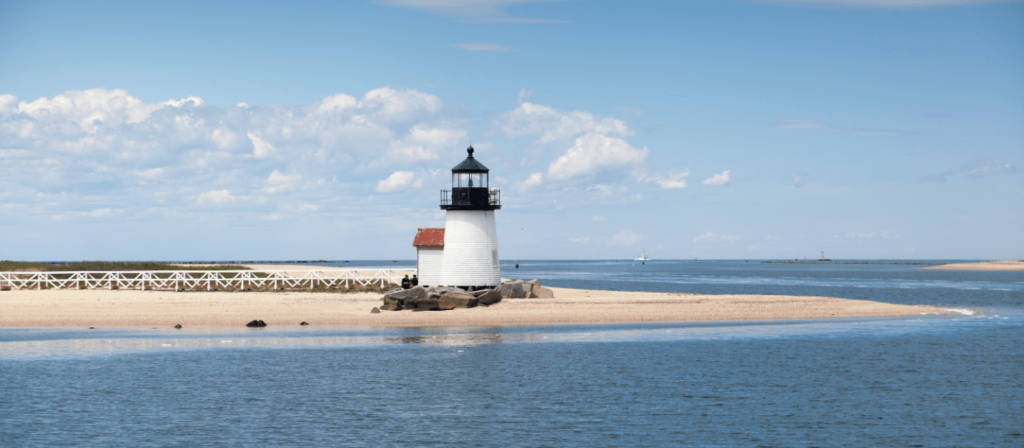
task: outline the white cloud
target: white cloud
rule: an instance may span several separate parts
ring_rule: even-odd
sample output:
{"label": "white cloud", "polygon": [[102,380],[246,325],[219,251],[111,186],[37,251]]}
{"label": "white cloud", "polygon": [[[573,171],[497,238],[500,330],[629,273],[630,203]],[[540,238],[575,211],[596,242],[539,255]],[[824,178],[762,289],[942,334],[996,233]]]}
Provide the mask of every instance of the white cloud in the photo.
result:
{"label": "white cloud", "polygon": [[401,91],[388,87],[384,87],[367,91],[359,103],[359,109],[369,111],[379,118],[390,121],[397,120],[406,120],[412,118],[417,114],[427,112],[435,112],[441,108],[441,101],[437,96],[410,89]]}
{"label": "white cloud", "polygon": [[464,42],[452,44],[452,46],[466,51],[483,52],[507,52],[514,51],[514,49],[495,43],[481,42]]}
{"label": "white cloud", "polygon": [[704,242],[729,242],[737,240],[739,236],[726,234],[721,234],[713,232],[706,232],[693,238],[693,243]]}
{"label": "white cloud", "polygon": [[348,110],[355,109],[358,105],[358,101],[352,96],[345,94],[336,94],[324,98],[317,109],[320,114],[343,112]]}
{"label": "white cloud", "polygon": [[412,171],[395,171],[386,178],[378,182],[376,189],[379,192],[394,192],[402,190],[406,190],[412,188],[419,188],[422,184],[422,179],[417,177]]}
{"label": "white cloud", "polygon": [[197,201],[202,204],[220,204],[234,202],[240,199],[240,198],[231,194],[229,190],[225,189],[221,189],[219,190],[212,190],[201,193],[197,196]]}
{"label": "white cloud", "polygon": [[212,130],[211,139],[219,149],[229,149],[234,148],[240,145],[242,141],[236,133],[227,128],[222,126]]}
{"label": "white cloud", "polygon": [[164,173],[164,169],[159,167],[146,170],[137,170],[133,171],[134,174],[144,179],[151,180],[155,179],[159,177]]}
{"label": "white cloud", "polygon": [[276,149],[273,145],[257,135],[250,131],[247,135],[253,147],[253,156],[256,158],[265,158],[271,155]]}
{"label": "white cloud", "polygon": [[526,180],[521,183],[521,188],[526,189],[539,185],[543,182],[543,173],[532,173]]}
{"label": "white cloud", "polygon": [[641,235],[631,230],[626,229],[618,232],[611,236],[609,243],[613,245],[622,246],[633,246],[642,239]]}
{"label": "white cloud", "polygon": [[266,180],[266,185],[264,189],[267,193],[277,193],[294,187],[302,178],[301,174],[285,174],[275,169],[271,173]]}
{"label": "white cloud", "polygon": [[439,152],[456,148],[467,141],[468,134],[465,130],[446,127],[435,127],[417,124],[410,129],[407,136],[402,139],[393,142],[388,152],[390,160],[412,162],[439,159]]}
{"label": "white cloud", "polygon": [[590,238],[589,237],[581,236],[577,236],[575,237],[571,237],[567,239],[570,242],[576,244],[586,244],[590,242]]}
{"label": "white cloud", "polygon": [[514,15],[507,11],[510,6],[527,3],[540,3],[552,0],[378,0],[382,3],[394,6],[417,9],[435,15],[452,18],[462,21],[477,23],[560,23],[561,21],[552,19],[523,17]]}
{"label": "white cloud", "polygon": [[585,111],[571,111],[565,112],[546,106],[523,101],[512,111],[502,116],[498,123],[499,128],[504,132],[510,135],[538,135],[541,142],[548,142],[566,139],[589,133],[622,136],[632,135],[633,131],[621,120],[610,118],[602,118]]}
{"label": "white cloud", "polygon": [[712,186],[716,186],[725,185],[730,182],[730,176],[731,170],[727,169],[722,172],[714,174],[713,176],[702,181],[702,184]]}
{"label": "white cloud", "polygon": [[124,210],[108,208],[100,208],[84,211],[76,211],[53,215],[51,218],[56,221],[62,221],[77,217],[97,219],[102,218],[119,215],[123,213]]}
{"label": "white cloud", "polygon": [[548,177],[554,179],[566,179],[595,173],[608,170],[618,169],[643,162],[646,158],[649,152],[647,148],[635,148],[622,139],[599,134],[587,134],[576,139],[574,144],[561,156],[549,165],[547,172]]}
{"label": "white cloud", "polygon": [[591,220],[595,222],[607,222],[608,220],[608,218],[603,216],[599,216],[595,215],[596,216],[592,216]]}
{"label": "white cloud", "polygon": [[794,175],[792,178],[792,183],[793,187],[798,188],[799,188],[803,185],[803,181],[800,175]]}
{"label": "white cloud", "polygon": [[679,171],[672,171],[662,175],[645,175],[640,177],[640,181],[657,184],[661,189],[682,189],[687,188],[688,185],[687,180],[690,174],[690,169]]}

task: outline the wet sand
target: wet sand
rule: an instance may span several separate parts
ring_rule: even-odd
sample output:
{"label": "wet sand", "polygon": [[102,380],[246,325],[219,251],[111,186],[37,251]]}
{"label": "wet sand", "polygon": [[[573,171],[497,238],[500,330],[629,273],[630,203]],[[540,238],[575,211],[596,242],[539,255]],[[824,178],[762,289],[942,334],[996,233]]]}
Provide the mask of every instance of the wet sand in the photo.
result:
{"label": "wet sand", "polygon": [[553,288],[556,299],[507,299],[493,306],[434,312],[406,311],[371,313],[372,308],[381,304],[381,295],[376,293],[252,292],[187,292],[116,290],[26,290],[0,291],[0,327],[127,328],[170,328],[179,323],[186,328],[242,328],[249,320],[262,319],[271,327],[291,327],[305,321],[316,327],[440,327],[537,325],[605,323],[725,321],[772,319],[803,319],[859,317],[908,316],[931,314],[950,314],[950,310],[935,307],[887,304],[880,302],[823,297],[767,295],[709,295],[641,292],[624,292]]}
{"label": "wet sand", "polygon": [[930,270],[960,270],[983,271],[1019,271],[1024,270],[1024,260],[1013,260],[1009,261],[992,261],[964,263],[957,263],[932,266],[924,268]]}

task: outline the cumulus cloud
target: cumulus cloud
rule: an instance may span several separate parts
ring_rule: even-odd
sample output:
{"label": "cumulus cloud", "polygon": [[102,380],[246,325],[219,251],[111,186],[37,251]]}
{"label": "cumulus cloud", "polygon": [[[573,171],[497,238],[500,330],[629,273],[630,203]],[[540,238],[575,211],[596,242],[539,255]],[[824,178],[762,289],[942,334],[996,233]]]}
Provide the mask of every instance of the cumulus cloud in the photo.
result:
{"label": "cumulus cloud", "polygon": [[422,179],[417,177],[412,171],[395,171],[383,180],[379,181],[376,188],[378,192],[385,192],[383,193],[393,192],[415,188],[419,188],[422,184]]}
{"label": "cumulus cloud", "polygon": [[275,169],[271,173],[266,180],[266,185],[264,189],[267,193],[277,193],[294,187],[303,177],[299,174],[285,174]]}
{"label": "cumulus cloud", "polygon": [[144,170],[137,170],[133,171],[135,175],[141,178],[151,180],[158,178],[164,174],[164,168],[155,168]]}
{"label": "cumulus cloud", "polygon": [[640,181],[655,184],[664,189],[682,189],[687,188],[688,185],[687,180],[690,174],[690,170],[686,169],[681,171],[671,171],[662,175],[644,175],[640,177]]}
{"label": "cumulus cloud", "polygon": [[561,156],[549,165],[547,172],[548,177],[557,180],[592,174],[603,171],[618,169],[644,162],[649,152],[647,148],[635,148],[623,139],[599,134],[588,134],[577,138],[572,146]]}
{"label": "cumulus cloud", "polygon": [[527,179],[522,182],[521,187],[525,189],[533,187],[539,185],[543,182],[543,173],[532,173]]}
{"label": "cumulus cloud", "polygon": [[122,214],[123,210],[119,209],[105,208],[100,208],[84,211],[74,211],[66,213],[58,214],[52,216],[52,220],[61,221],[76,218],[86,218],[99,219]]}
{"label": "cumulus cloud", "polygon": [[712,186],[716,186],[725,185],[730,182],[730,176],[731,170],[727,169],[722,172],[714,174],[713,176],[702,181],[702,184]]}
{"label": "cumulus cloud", "polygon": [[253,156],[257,158],[266,158],[277,150],[272,144],[250,131],[247,135],[252,144],[253,150]]}
{"label": "cumulus cloud", "polygon": [[501,130],[510,135],[538,135],[541,142],[548,142],[567,139],[583,134],[599,134],[621,136],[628,136],[634,133],[622,120],[610,118],[603,118],[584,111],[560,111],[550,107],[523,101],[515,109],[501,117],[498,122],[498,126]]}
{"label": "cumulus cloud", "polygon": [[202,204],[221,204],[234,202],[240,199],[240,198],[231,194],[229,190],[225,189],[221,189],[219,190],[212,190],[200,193],[197,197],[197,201]]}
{"label": "cumulus cloud", "polygon": [[419,125],[414,125],[405,137],[392,143],[388,153],[392,160],[418,161],[439,159],[439,152],[458,147],[468,139],[466,130],[447,127]]}

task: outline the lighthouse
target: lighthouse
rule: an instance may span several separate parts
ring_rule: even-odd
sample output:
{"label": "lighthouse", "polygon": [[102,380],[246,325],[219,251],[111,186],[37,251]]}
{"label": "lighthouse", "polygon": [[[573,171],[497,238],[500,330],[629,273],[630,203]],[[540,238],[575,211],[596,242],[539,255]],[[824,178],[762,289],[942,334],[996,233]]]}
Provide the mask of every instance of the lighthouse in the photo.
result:
{"label": "lighthouse", "polygon": [[439,284],[474,289],[497,286],[501,282],[495,221],[495,210],[500,209],[500,192],[497,188],[491,189],[489,183],[489,169],[474,157],[474,149],[471,145],[467,150],[467,157],[452,169],[451,190],[442,190],[440,207],[446,211],[443,248]]}

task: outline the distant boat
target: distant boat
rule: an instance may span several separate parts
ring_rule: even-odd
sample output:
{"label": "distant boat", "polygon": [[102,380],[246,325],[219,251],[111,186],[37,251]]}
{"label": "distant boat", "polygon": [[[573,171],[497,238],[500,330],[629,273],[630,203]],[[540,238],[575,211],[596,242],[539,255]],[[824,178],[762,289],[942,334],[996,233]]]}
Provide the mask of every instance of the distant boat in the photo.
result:
{"label": "distant boat", "polygon": [[645,262],[650,260],[649,256],[647,255],[645,251],[643,251],[639,257],[634,258],[634,261],[639,261],[643,264],[645,264]]}

